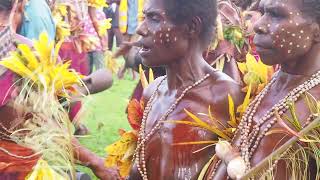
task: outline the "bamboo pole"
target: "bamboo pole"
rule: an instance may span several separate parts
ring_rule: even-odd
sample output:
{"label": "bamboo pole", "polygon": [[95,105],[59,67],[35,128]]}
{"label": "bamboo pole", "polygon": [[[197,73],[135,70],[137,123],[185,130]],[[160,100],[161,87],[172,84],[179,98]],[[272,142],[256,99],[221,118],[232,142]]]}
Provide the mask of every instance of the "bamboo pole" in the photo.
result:
{"label": "bamboo pole", "polygon": [[263,160],[257,165],[253,168],[241,178],[239,179],[244,180],[246,180],[252,177],[256,174],[260,172],[261,170],[267,166],[268,166],[269,162],[278,157],[295,143],[300,140],[298,139],[306,135],[317,126],[320,124],[320,117],[318,118],[312,122],[306,127],[299,132],[299,137],[295,136],[293,137],[279,148]]}

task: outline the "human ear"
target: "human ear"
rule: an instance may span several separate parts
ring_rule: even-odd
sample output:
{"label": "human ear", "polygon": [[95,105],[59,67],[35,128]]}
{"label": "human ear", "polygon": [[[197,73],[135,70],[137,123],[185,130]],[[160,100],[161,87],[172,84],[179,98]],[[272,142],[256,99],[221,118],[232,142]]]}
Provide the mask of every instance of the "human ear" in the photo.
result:
{"label": "human ear", "polygon": [[194,39],[195,38],[199,37],[200,34],[202,29],[202,23],[203,23],[200,17],[197,16],[193,18],[192,19],[189,25],[188,26],[188,33],[190,37]]}
{"label": "human ear", "polygon": [[311,24],[311,27],[313,34],[314,37],[313,38],[314,41],[318,43],[320,42],[320,27],[318,23],[315,22]]}

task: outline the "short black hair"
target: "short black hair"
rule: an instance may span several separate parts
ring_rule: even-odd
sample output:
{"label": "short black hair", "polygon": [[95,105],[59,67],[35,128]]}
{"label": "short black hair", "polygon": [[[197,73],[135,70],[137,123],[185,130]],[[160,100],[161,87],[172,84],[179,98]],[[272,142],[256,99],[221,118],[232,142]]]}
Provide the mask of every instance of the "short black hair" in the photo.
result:
{"label": "short black hair", "polygon": [[0,0],[0,11],[8,11],[12,9],[13,8],[13,4],[14,0]]}
{"label": "short black hair", "polygon": [[303,0],[303,7],[302,11],[305,12],[312,17],[320,23],[320,0]]}
{"label": "short black hair", "polygon": [[210,43],[213,37],[216,23],[217,13],[217,0],[164,0],[165,9],[168,16],[174,23],[180,24],[189,23],[194,17],[198,17],[202,20],[202,24],[200,37],[206,45]]}

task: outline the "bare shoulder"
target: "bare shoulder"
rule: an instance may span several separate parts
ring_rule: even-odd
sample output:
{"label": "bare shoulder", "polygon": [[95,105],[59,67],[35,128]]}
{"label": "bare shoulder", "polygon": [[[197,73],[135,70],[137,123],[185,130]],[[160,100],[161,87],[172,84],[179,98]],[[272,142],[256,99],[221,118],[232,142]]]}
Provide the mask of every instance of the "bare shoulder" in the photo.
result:
{"label": "bare shoulder", "polygon": [[211,73],[211,79],[210,90],[211,94],[214,99],[213,103],[214,102],[215,102],[219,104],[220,103],[215,101],[224,101],[228,99],[228,95],[230,95],[234,101],[235,105],[237,105],[241,104],[244,98],[244,94],[241,89],[242,89],[242,86],[230,77],[224,73],[220,71],[215,71]]}
{"label": "bare shoulder", "polygon": [[165,76],[160,76],[162,77],[159,77],[153,81],[153,82],[149,84],[149,86],[144,89],[143,93],[143,97],[146,103],[149,100],[152,95],[156,90],[159,84],[164,80]]}

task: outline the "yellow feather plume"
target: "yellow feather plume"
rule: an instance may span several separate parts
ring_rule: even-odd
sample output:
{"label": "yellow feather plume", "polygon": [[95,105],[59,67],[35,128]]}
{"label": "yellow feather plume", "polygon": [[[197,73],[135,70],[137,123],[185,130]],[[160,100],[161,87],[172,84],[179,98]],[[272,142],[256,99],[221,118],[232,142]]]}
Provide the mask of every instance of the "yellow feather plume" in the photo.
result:
{"label": "yellow feather plume", "polygon": [[42,89],[46,89],[50,91],[53,89],[57,95],[67,96],[65,89],[72,89],[73,84],[77,84],[81,85],[81,78],[82,76],[74,71],[69,69],[70,65],[70,62],[64,63],[58,61],[58,54],[62,41],[58,42],[55,47],[53,42],[49,42],[48,35],[45,33],[41,33],[38,41],[34,41],[34,47],[35,51],[31,50],[31,48],[24,44],[20,44],[15,52],[12,52],[8,58],[3,59],[0,63],[3,66],[19,75],[23,78],[29,78],[37,85]]}

